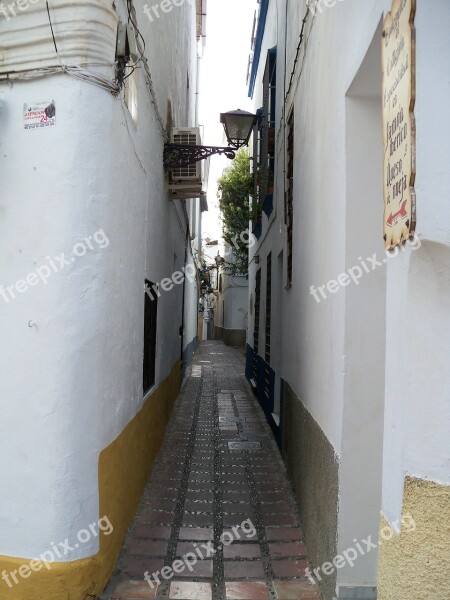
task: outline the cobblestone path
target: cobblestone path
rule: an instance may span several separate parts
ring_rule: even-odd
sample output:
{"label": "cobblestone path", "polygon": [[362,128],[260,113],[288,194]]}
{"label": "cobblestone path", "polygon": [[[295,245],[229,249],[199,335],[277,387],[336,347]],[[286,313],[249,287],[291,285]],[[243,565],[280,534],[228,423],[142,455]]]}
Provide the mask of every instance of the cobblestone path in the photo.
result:
{"label": "cobblestone path", "polygon": [[219,342],[203,342],[196,354],[176,404],[161,452],[122,550],[115,573],[101,600],[133,600],[150,598],[162,600],[320,600],[319,590],[306,577],[307,553],[299,523],[297,510],[283,464],[269,427],[245,379],[243,352],[226,346]]}

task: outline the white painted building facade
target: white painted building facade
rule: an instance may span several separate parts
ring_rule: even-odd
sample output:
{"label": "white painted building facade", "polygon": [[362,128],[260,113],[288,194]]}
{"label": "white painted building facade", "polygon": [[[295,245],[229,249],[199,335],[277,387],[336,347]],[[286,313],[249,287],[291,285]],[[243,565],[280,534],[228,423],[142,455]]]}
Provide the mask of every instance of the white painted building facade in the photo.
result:
{"label": "white painted building facade", "polygon": [[[383,171],[381,46],[384,20],[391,7],[391,0],[344,0],[313,3],[261,0],[253,44],[253,66],[250,73],[250,90],[256,110],[267,107],[260,119],[260,136],[266,118],[271,130],[264,155],[274,172],[273,191],[260,198],[261,218],[252,224],[259,243],[251,249],[247,378],[254,383],[261,404],[279,440],[298,499],[309,553],[319,574],[324,598],[394,600],[446,598],[444,552],[450,488],[448,432],[450,377],[448,371],[450,332],[448,328],[450,247],[450,145],[445,134],[450,124],[450,90],[448,78],[450,63],[450,10],[446,0],[418,0],[415,21],[417,39],[416,96],[417,155],[416,159],[417,237],[387,256],[383,240]],[[358,555],[355,561],[333,566],[333,560],[369,537],[382,547]],[[402,532],[385,541],[388,522],[395,529],[403,519]],[[289,267],[289,225],[292,221],[292,273]],[[413,516],[416,527],[408,527],[408,514]],[[292,220],[289,211],[289,191],[292,199]],[[254,155],[264,147],[264,138]]]}
{"label": "white painted building facade", "polygon": [[247,337],[248,293],[248,277],[241,275],[233,275],[229,264],[234,262],[234,257],[232,249],[225,244],[221,245],[220,255],[228,264],[228,268],[222,264],[219,268],[218,273],[215,293],[217,297],[214,318],[214,338],[223,340],[226,345],[233,346],[245,346]]}
{"label": "white painted building facade", "polygon": [[[159,446],[180,382],[182,360],[186,366],[195,347],[197,334],[198,280],[196,273],[201,246],[201,200],[168,200],[168,178],[163,166],[163,148],[172,128],[197,126],[198,39],[204,40],[205,1],[173,2],[170,9],[146,15],[144,3],[106,0],[59,3],[35,1],[0,16],[0,304],[0,397],[3,403],[0,424],[0,570],[9,572],[67,539],[75,541],[79,532],[106,515],[115,530],[108,535],[92,535],[65,556],[56,555],[52,570],[40,569],[13,585],[0,581],[0,598],[45,597],[49,599],[80,598],[100,592],[109,575]],[[159,284],[153,380],[147,390],[143,387],[145,280]],[[143,38],[131,25],[132,38],[138,39],[138,67],[115,94],[117,24],[134,22]],[[193,275],[187,279],[170,277],[185,268]]]}

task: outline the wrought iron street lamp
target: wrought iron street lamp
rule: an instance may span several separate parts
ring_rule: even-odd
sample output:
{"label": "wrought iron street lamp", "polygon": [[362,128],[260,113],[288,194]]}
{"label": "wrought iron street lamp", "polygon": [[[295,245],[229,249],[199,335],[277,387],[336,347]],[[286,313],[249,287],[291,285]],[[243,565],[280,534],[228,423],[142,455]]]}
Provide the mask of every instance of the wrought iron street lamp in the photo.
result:
{"label": "wrought iron street lamp", "polygon": [[173,169],[186,167],[209,157],[215,154],[224,155],[230,159],[236,158],[236,150],[248,144],[251,134],[257,118],[255,114],[239,109],[221,114],[220,120],[223,125],[229,145],[229,147],[203,146],[191,144],[166,144],[164,150],[164,167]]}
{"label": "wrought iron street lamp", "polygon": [[224,127],[226,136],[228,141],[231,146],[237,149],[248,144],[257,116],[254,114],[238,109],[239,110],[222,113],[220,120]]}

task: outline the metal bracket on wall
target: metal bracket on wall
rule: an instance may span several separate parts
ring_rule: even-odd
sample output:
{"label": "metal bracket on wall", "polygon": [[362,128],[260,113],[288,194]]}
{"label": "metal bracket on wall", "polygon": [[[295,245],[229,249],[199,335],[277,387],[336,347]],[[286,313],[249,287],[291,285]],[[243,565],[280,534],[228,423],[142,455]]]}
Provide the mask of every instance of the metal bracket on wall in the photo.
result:
{"label": "metal bracket on wall", "polygon": [[230,159],[234,159],[236,155],[234,148],[224,147],[204,146],[184,144],[166,144],[164,150],[164,166],[167,168],[180,168],[187,167],[210,157],[211,156],[216,154],[225,156]]}
{"label": "metal bracket on wall", "polygon": [[137,62],[138,58],[138,52],[135,33],[132,25],[119,22],[117,30],[116,53],[116,59],[124,59],[127,63],[130,59],[134,62]]}

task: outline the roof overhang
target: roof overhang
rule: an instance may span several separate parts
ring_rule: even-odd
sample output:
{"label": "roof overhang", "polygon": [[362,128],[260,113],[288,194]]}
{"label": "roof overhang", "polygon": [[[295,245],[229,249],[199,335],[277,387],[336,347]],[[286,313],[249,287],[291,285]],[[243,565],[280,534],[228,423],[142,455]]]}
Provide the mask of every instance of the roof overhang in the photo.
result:
{"label": "roof overhang", "polygon": [[261,4],[255,39],[255,46],[251,71],[249,83],[249,97],[253,97],[258,69],[261,55],[262,42],[264,35],[269,4],[269,0],[261,0]]}

